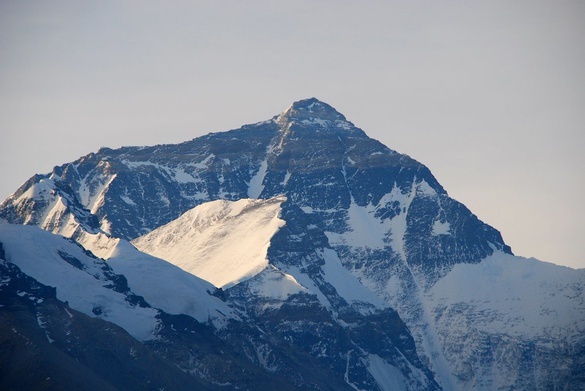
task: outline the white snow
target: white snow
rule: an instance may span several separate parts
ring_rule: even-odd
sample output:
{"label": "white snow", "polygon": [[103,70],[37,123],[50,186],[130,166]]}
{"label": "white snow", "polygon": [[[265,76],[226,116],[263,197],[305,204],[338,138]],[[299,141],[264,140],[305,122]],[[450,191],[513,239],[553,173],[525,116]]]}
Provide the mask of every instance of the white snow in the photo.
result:
{"label": "white snow", "polygon": [[109,186],[117,176],[117,174],[115,174],[102,178],[102,184],[90,194],[89,202],[86,206],[90,211],[93,214],[97,213],[98,209],[104,204],[105,200],[105,193]]}
{"label": "white snow", "polygon": [[133,168],[132,169],[144,166],[157,166],[161,167],[157,164],[149,161],[132,161],[125,159],[121,161],[121,162],[129,168]]}
{"label": "white snow", "polygon": [[44,200],[48,199],[51,195],[54,189],[54,181],[51,179],[41,179],[40,181],[34,184],[25,191],[21,196],[17,198],[16,203],[18,204],[28,199],[31,199],[37,201]]}
{"label": "white snow", "polygon": [[390,202],[399,201],[401,212],[391,220],[391,238],[393,250],[399,254],[403,260],[406,260],[406,253],[404,247],[404,237],[407,227],[406,217],[411,203],[415,195],[415,186],[413,182],[413,187],[410,192],[403,194],[399,187],[394,187],[391,192],[380,201],[380,206]]}
{"label": "white snow", "polygon": [[289,172],[288,169],[283,180],[281,183],[282,186],[286,186],[291,176],[290,170]]}
{"label": "white snow", "polygon": [[267,252],[272,237],[285,222],[279,218],[280,204],[286,200],[283,196],[267,200],[259,200],[243,199],[235,202],[223,200],[209,202],[198,206],[188,211],[177,219],[132,242],[139,250],[168,261],[184,270],[208,281],[218,287],[229,287],[252,277],[260,272],[268,265]]}
{"label": "white snow", "polygon": [[[324,279],[335,288],[337,294],[350,304],[357,304],[355,309],[366,315],[371,313],[377,309],[382,309],[388,306],[370,290],[359,282],[357,277],[344,268],[336,252],[330,249],[319,250],[319,254],[325,262],[321,267]],[[335,314],[333,307],[327,298],[320,290],[312,279],[298,267],[294,266],[288,266],[281,270],[293,277],[301,286],[307,289],[306,293],[315,294],[322,305],[331,310]],[[362,304],[369,304],[365,306]]]}
{"label": "white snow", "polygon": [[262,272],[255,277],[253,282],[250,283],[250,290],[252,294],[262,297],[282,300],[286,300],[291,295],[301,293],[311,293],[308,289],[304,287],[291,275],[283,272],[272,265],[268,265]]}
{"label": "white snow", "polygon": [[[105,278],[100,268],[101,260],[89,257],[81,247],[68,241],[62,237],[43,230],[35,226],[26,226],[6,224],[0,224],[0,240],[3,244],[8,261],[15,264],[26,274],[34,278],[42,284],[59,288],[56,293],[59,300],[68,302],[71,307],[92,317],[98,317],[119,325],[139,340],[150,340],[159,321],[155,318],[158,310],[133,306],[125,300],[126,296],[103,286],[112,283]],[[71,255],[80,261],[84,265],[85,270],[78,269],[67,262],[59,255],[59,250]],[[91,311],[95,308],[101,308],[101,314],[97,316]]]}
{"label": "white snow", "polygon": [[369,354],[366,360],[364,360],[368,370],[380,387],[382,391],[398,391],[407,389],[404,379],[404,377],[399,369],[389,364],[383,359],[377,355],[373,354]]}
{"label": "white snow", "polygon": [[428,196],[433,196],[437,195],[436,191],[424,180],[421,180],[417,185],[417,192],[420,194]]}
{"label": "white snow", "polygon": [[45,210],[45,214],[39,222],[40,223],[40,227],[46,230],[51,230],[55,228],[59,228],[61,219],[67,211],[67,207],[62,197],[60,195],[55,197],[51,197],[51,200],[47,199],[46,201],[51,201]]}
{"label": "white snow", "polygon": [[172,264],[139,251],[125,240],[117,240],[115,247],[112,251],[108,263],[117,274],[123,274],[127,279],[131,291],[141,296],[151,305],[171,314],[186,314],[201,322],[213,321],[216,326],[220,326],[224,324],[227,317],[234,317],[233,311],[223,302],[210,294],[216,289],[213,285],[187,272]]}
{"label": "white snow", "polygon": [[199,178],[184,170],[185,167],[192,167],[196,169],[202,169],[206,168],[209,161],[215,157],[211,154],[200,163],[190,164],[184,164],[178,167],[171,167],[148,161],[136,161],[122,160],[123,164],[130,168],[136,168],[146,166],[150,166],[156,168],[158,171],[163,172],[170,178],[174,178],[177,183],[189,183],[198,182]]}
{"label": "white snow", "polygon": [[29,212],[23,224],[34,224],[48,231],[70,237],[76,233],[79,229],[79,225],[72,214],[68,210],[68,201],[59,194],[55,189],[55,184],[53,179],[42,179],[34,184],[15,201],[15,207],[21,208],[31,201],[38,202],[42,202],[46,205],[42,210],[42,215],[39,216]]}
{"label": "white snow", "polygon": [[41,317],[39,314],[36,314],[36,316],[37,324],[38,324],[40,328],[42,328],[46,337],[48,342],[51,344],[55,341],[49,336],[48,332],[45,327],[46,323]]}
{"label": "white snow", "polygon": [[300,121],[301,124],[306,125],[318,125],[322,127],[326,127],[330,126],[332,122],[329,120],[325,120],[318,118],[307,118],[309,119],[304,119]]}
{"label": "white snow", "polygon": [[213,285],[197,277],[166,261],[141,252],[125,240],[110,237],[101,233],[97,234],[90,234],[84,232],[76,238],[78,243],[95,255],[106,260],[115,273],[124,275],[132,292],[143,297],[151,305],[171,314],[185,314],[191,316],[200,322],[213,321],[216,326],[222,326],[226,316],[234,316],[231,310],[225,303],[209,294],[216,289]]}
{"label": "white snow", "polygon": [[441,235],[450,235],[450,226],[449,222],[445,221],[446,222],[441,222],[440,220],[436,220],[433,224],[432,231],[432,235],[436,236]]}
{"label": "white snow", "polygon": [[334,287],[339,295],[349,303],[355,302],[362,303],[369,303],[381,308],[387,307],[382,301],[363,285],[359,281],[351,272],[344,268],[336,252],[331,249],[324,249],[322,255],[325,263],[322,267],[324,275],[324,279]]}
{"label": "white snow", "polygon": [[288,266],[286,269],[286,273],[294,277],[297,282],[307,289],[309,293],[315,294],[320,303],[328,309],[332,309],[332,306],[325,295],[324,295],[309,276],[301,271],[298,267],[292,266]]}
{"label": "white snow", "polygon": [[250,180],[248,192],[248,197],[254,199],[258,198],[262,192],[264,188],[263,182],[267,171],[267,157],[261,164],[258,170],[254,176]]}
{"label": "white snow", "polygon": [[92,252],[95,256],[106,260],[110,258],[118,243],[120,239],[111,237],[104,234],[103,233],[93,234],[85,232],[81,232],[76,238],[76,241],[88,250]]}
{"label": "white snow", "polygon": [[210,153],[204,160],[199,163],[191,164],[195,167],[201,169],[206,169],[211,161],[215,158],[215,155],[212,153]]}
{"label": "white snow", "polygon": [[126,195],[122,195],[121,198],[124,202],[130,205],[135,206],[136,204]]}
{"label": "white snow", "polygon": [[576,270],[531,259],[496,252],[478,264],[457,264],[447,276],[437,282],[428,293],[428,299],[436,313],[437,309],[465,304],[462,316],[474,318],[474,326],[479,330],[532,338],[545,336],[551,338],[564,335],[582,335],[585,331],[585,298],[582,293],[585,282],[585,270]]}
{"label": "white snow", "polygon": [[[374,216],[375,211],[375,207],[370,204],[363,206],[358,206],[352,198],[351,203],[347,211],[347,223],[350,231],[342,233],[328,231],[324,232],[332,246],[343,245],[347,245],[355,247],[378,248],[382,248],[385,246],[384,239],[388,230],[387,226]],[[306,206],[302,209],[306,213],[310,213]]]}
{"label": "white snow", "polygon": [[84,178],[81,182],[79,188],[77,189],[77,193],[80,201],[82,205],[86,206],[89,204],[90,196],[90,192],[86,182],[87,178]]}
{"label": "white snow", "polygon": [[[332,246],[346,245],[358,248],[381,249],[389,246],[406,260],[404,250],[403,239],[406,232],[406,218],[409,207],[412,200],[416,194],[419,184],[414,184],[411,190],[405,194],[398,187],[394,187],[391,192],[382,197],[377,205],[368,204],[364,206],[358,205],[353,199],[347,211],[347,223],[350,231],[341,233],[329,231],[325,232]],[[375,216],[377,209],[398,201],[400,208],[400,213],[391,219],[381,219]]]}
{"label": "white snow", "polygon": [[199,180],[190,174],[184,171],[183,169],[179,168],[175,168],[173,171],[174,177],[177,183],[191,183],[196,182]]}
{"label": "white snow", "polygon": [[388,231],[388,226],[374,216],[376,208],[370,204],[366,206],[358,206],[353,199],[348,210],[348,223],[353,232],[344,235],[346,244],[356,247],[366,247],[374,249],[379,248],[383,248],[386,244],[384,239]]}
{"label": "white snow", "polygon": [[[420,297],[425,313],[424,318],[411,325],[409,316],[403,316],[402,310],[408,312],[407,308],[397,308],[413,333],[423,332],[425,336],[420,350],[432,358],[435,372],[445,389],[480,389],[509,388],[518,375],[518,356],[514,349],[527,343],[534,344],[537,352],[541,349],[562,349],[574,340],[580,339],[585,333],[585,299],[583,292],[585,285],[585,270],[576,270],[539,261],[497,252],[476,264],[459,264]],[[508,341],[511,347],[503,350],[496,341],[494,348],[499,356],[491,363],[481,364],[481,358],[476,356],[478,345],[487,334],[496,340]],[[466,380],[461,377],[471,376]]]}

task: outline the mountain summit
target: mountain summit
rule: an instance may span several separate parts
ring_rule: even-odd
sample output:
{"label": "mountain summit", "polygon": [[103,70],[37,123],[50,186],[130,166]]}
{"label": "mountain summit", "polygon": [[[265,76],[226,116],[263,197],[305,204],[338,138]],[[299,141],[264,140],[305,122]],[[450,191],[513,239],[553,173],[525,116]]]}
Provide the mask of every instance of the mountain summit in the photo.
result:
{"label": "mountain summit", "polygon": [[367,136],[362,130],[357,128],[340,113],[331,106],[315,98],[311,98],[293,103],[288,109],[276,117],[276,122],[283,132],[285,137],[322,140],[337,134],[342,135],[367,138]]}
{"label": "mountain summit", "polygon": [[[36,225],[47,231],[67,237],[90,252],[109,261],[108,278],[128,281],[122,293],[142,304],[138,311],[152,312],[149,344],[155,353],[214,388],[228,380],[232,387],[260,389],[272,386],[307,389],[519,389],[584,388],[582,373],[585,348],[585,273],[514,256],[496,229],[479,220],[467,207],[451,198],[426,166],[374,140],[326,103],[313,98],[294,102],[287,110],[271,119],[225,132],[209,134],[180,144],[143,147],[104,148],[31,179],[0,205],[0,217],[14,224]],[[221,345],[234,370],[216,362],[208,343]],[[189,292],[195,292],[209,313],[189,307]],[[57,255],[51,259],[66,269],[77,263]],[[40,274],[34,274],[41,284],[59,285]],[[195,276],[209,280],[197,282],[197,289],[186,289]],[[105,321],[117,320],[100,311],[92,314]],[[0,241],[14,241],[17,235],[0,234]],[[13,244],[4,259],[18,258]],[[167,284],[157,280],[158,270],[163,270]],[[245,383],[255,375],[260,383]],[[198,339],[199,332],[214,338]]]}
{"label": "mountain summit", "polygon": [[312,121],[316,120],[327,121],[346,121],[345,117],[331,106],[315,98],[311,98],[302,100],[295,102],[278,117],[281,119],[285,119],[292,122]]}

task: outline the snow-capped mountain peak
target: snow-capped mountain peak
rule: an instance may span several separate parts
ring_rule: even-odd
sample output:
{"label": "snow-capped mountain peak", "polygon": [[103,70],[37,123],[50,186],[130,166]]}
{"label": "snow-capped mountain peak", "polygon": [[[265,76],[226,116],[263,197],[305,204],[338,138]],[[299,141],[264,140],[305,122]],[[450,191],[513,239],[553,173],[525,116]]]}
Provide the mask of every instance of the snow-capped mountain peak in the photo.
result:
{"label": "snow-capped mountain peak", "polygon": [[[50,174],[35,176],[0,205],[0,217],[12,223],[34,225],[72,238],[100,257],[108,258],[112,271],[126,276],[129,289],[160,310],[177,316],[166,330],[175,334],[174,325],[200,321],[221,330],[223,318],[236,325],[223,341],[245,341],[236,354],[302,388],[333,389],[555,389],[583,389],[585,381],[576,374],[583,372],[585,307],[583,271],[563,270],[514,257],[498,231],[448,195],[427,167],[369,137],[328,104],[313,98],[295,102],[286,111],[268,120],[226,132],[209,134],[180,144],[104,149],[54,169]],[[332,371],[325,381],[290,376],[301,362]],[[199,368],[192,351],[182,351],[177,362],[196,376],[210,373],[210,367]],[[37,248],[31,257],[42,259],[44,253]],[[132,244],[157,258],[139,252],[127,242],[136,239]],[[18,245],[26,245],[13,235],[7,238]],[[15,254],[14,245],[7,243],[7,254]],[[25,272],[40,276],[24,262]],[[298,355],[289,361],[291,348]],[[165,352],[169,338],[160,344]]]}
{"label": "snow-capped mountain peak", "polygon": [[311,98],[307,99],[301,100],[295,102],[280,115],[281,118],[299,122],[305,119],[322,119],[320,120],[346,121],[345,116],[326,103],[321,101],[316,98]]}
{"label": "snow-capped mountain peak", "polygon": [[336,130],[352,134],[365,135],[350,122],[346,118],[346,117],[331,106],[315,98],[311,98],[298,101],[294,103],[276,118],[276,123],[284,130],[288,130],[292,127],[299,129],[306,129],[311,128],[315,131],[322,129]]}

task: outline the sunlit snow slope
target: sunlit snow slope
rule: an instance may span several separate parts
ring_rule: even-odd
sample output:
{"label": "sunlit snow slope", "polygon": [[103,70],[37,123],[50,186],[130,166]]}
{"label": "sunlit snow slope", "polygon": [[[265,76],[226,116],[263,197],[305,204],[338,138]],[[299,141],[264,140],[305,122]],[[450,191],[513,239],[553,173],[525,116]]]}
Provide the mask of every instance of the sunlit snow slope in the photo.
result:
{"label": "sunlit snow slope", "polygon": [[285,222],[279,217],[281,203],[285,201],[284,196],[266,200],[243,199],[235,202],[220,200],[202,204],[190,210],[177,219],[131,242],[141,251],[166,260],[195,275],[219,287],[229,287],[254,276],[268,266],[267,251],[272,237]]}

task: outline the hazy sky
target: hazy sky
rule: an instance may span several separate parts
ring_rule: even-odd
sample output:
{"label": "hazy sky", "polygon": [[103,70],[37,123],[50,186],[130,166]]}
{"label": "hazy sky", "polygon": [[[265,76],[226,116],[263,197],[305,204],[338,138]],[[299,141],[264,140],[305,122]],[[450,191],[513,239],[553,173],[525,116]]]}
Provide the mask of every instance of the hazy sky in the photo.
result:
{"label": "hazy sky", "polygon": [[0,199],[4,199],[33,174],[50,172],[52,168],[105,146],[144,145],[181,142],[214,131],[221,131],[264,120],[281,112],[294,101],[314,96],[332,105],[372,137],[428,166],[452,197],[466,204],[479,218],[497,228],[516,254],[581,268],[585,263],[585,1],[545,1],[276,1],[16,1],[0,0]]}

